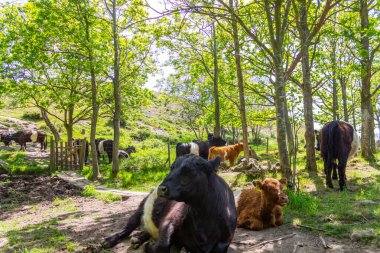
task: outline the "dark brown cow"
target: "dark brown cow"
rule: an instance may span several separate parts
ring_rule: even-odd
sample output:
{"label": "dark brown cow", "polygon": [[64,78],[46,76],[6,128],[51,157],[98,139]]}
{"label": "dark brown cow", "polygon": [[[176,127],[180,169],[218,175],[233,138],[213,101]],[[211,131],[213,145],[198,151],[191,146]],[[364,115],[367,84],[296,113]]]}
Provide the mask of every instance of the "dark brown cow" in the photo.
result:
{"label": "dark brown cow", "polygon": [[[351,157],[357,152],[359,145],[359,138],[352,125],[349,124],[343,121],[332,121],[326,123],[321,130],[316,136],[317,144],[316,149],[319,150],[324,161],[324,171],[326,175],[326,185],[330,188],[334,188],[330,177],[333,171],[333,179],[338,179],[338,173],[339,175],[339,185],[341,191],[346,185],[346,176],[345,172],[347,161]],[[338,165],[336,162],[338,159]]]}
{"label": "dark brown cow", "polygon": [[33,142],[33,143],[37,142],[41,144],[41,150],[46,150],[47,146],[46,135],[47,134],[43,132],[38,130],[21,130],[23,131],[18,131],[12,134],[5,135],[5,136],[1,135],[1,141],[3,141],[6,146],[10,145],[11,141],[15,141],[17,143],[21,146],[20,150],[26,150],[26,143],[29,142]]}
{"label": "dark brown cow", "polygon": [[184,249],[188,252],[205,252],[226,253],[234,235],[237,219],[237,215],[233,193],[223,179],[215,173],[220,163],[220,158],[208,161],[198,156],[186,155],[177,158],[172,167],[170,172],[159,187],[154,190],[139,206],[136,212],[129,220],[123,231],[106,239],[102,246],[106,248],[114,246],[118,241],[127,236],[142,223],[145,230],[135,242],[142,243],[152,237],[156,242],[146,244],[145,252],[172,252]]}

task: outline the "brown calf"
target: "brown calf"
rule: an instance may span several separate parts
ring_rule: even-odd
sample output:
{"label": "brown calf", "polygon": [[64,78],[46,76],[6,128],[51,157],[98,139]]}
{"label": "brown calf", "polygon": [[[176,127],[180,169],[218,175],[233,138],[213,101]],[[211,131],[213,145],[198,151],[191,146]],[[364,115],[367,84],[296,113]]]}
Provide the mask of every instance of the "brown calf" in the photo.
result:
{"label": "brown calf", "polygon": [[230,163],[230,166],[233,166],[240,152],[243,151],[243,144],[241,143],[238,144],[220,147],[216,147],[214,146],[209,149],[209,153],[208,160],[210,160],[215,158],[219,155],[222,159],[222,163],[223,162],[228,159]]}
{"label": "brown calf", "polygon": [[288,198],[282,189],[282,185],[287,183],[286,179],[279,180],[271,178],[268,178],[262,181],[257,180],[253,182],[253,185],[259,187],[261,191],[256,190],[256,187],[248,188],[243,190],[238,200],[238,204],[237,208],[238,214],[238,227],[254,230],[261,230],[265,228],[279,226],[283,224],[283,206],[288,202]]}

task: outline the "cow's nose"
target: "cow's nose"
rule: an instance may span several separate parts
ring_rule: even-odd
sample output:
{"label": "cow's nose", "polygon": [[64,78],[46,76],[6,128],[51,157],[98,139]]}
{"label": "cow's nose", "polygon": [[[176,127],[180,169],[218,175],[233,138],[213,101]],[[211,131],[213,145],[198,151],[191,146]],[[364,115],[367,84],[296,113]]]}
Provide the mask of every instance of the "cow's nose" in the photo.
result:
{"label": "cow's nose", "polygon": [[166,186],[162,185],[161,184],[158,188],[158,195],[161,196],[166,196],[168,192],[168,190]]}

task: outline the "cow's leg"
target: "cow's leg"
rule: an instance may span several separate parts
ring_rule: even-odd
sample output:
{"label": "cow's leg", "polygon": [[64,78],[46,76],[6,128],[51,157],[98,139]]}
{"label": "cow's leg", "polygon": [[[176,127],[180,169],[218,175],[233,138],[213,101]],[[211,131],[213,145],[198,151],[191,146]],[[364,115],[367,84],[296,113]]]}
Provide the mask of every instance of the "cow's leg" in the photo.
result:
{"label": "cow's leg", "polygon": [[170,252],[170,250],[172,246],[172,239],[175,229],[174,224],[169,221],[165,223],[167,224],[163,224],[160,226],[159,233],[159,237],[156,243],[149,243],[145,244],[145,252],[150,253],[165,253]]}
{"label": "cow's leg", "polygon": [[105,238],[101,244],[103,248],[110,248],[116,245],[119,241],[128,236],[141,224],[141,219],[143,215],[144,206],[146,199],[146,197],[139,205],[138,209],[136,211],[129,219],[124,229],[124,230],[109,237]]}
{"label": "cow's leg", "polygon": [[326,184],[329,188],[333,188],[333,185],[331,179],[332,168],[331,161],[327,161],[327,159],[325,159],[324,166],[326,174]]}
{"label": "cow's leg", "polygon": [[151,236],[150,235],[149,233],[145,231],[141,231],[141,232],[135,235],[131,238],[131,244],[130,248],[132,249],[136,249],[139,248],[142,244],[149,240]]}
{"label": "cow's leg", "polygon": [[342,158],[344,159],[339,159],[338,168],[339,178],[339,182],[340,190],[342,191],[346,186],[346,177],[345,172],[346,170],[347,158]]}
{"label": "cow's leg", "polygon": [[107,155],[109,160],[109,164],[111,164],[112,160],[112,150],[111,152],[107,151]]}
{"label": "cow's leg", "polygon": [[274,225],[276,226],[280,226],[283,225],[284,221],[283,213],[282,208],[278,207],[277,206],[274,210],[275,221]]}
{"label": "cow's leg", "polygon": [[230,158],[229,160],[230,164],[230,167],[234,166],[234,161],[235,159],[234,158]]}
{"label": "cow's leg", "polygon": [[335,160],[332,165],[333,166],[332,177],[333,180],[337,180],[338,178],[337,168],[338,166]]}
{"label": "cow's leg", "polygon": [[211,253],[226,253],[228,250],[230,243],[231,242],[221,242],[217,243],[211,251]]}

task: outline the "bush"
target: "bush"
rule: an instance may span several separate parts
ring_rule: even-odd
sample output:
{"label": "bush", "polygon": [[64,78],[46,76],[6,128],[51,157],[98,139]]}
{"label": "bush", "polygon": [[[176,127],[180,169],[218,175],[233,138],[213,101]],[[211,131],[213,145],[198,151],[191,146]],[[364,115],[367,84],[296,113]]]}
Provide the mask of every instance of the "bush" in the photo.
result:
{"label": "bush", "polygon": [[22,115],[22,119],[36,121],[38,120],[42,120],[43,119],[40,113],[41,112],[26,112]]}
{"label": "bush", "polygon": [[131,133],[130,137],[137,141],[143,141],[149,138],[150,136],[151,138],[151,133],[149,129],[144,129],[146,130],[138,130],[137,132]]}

